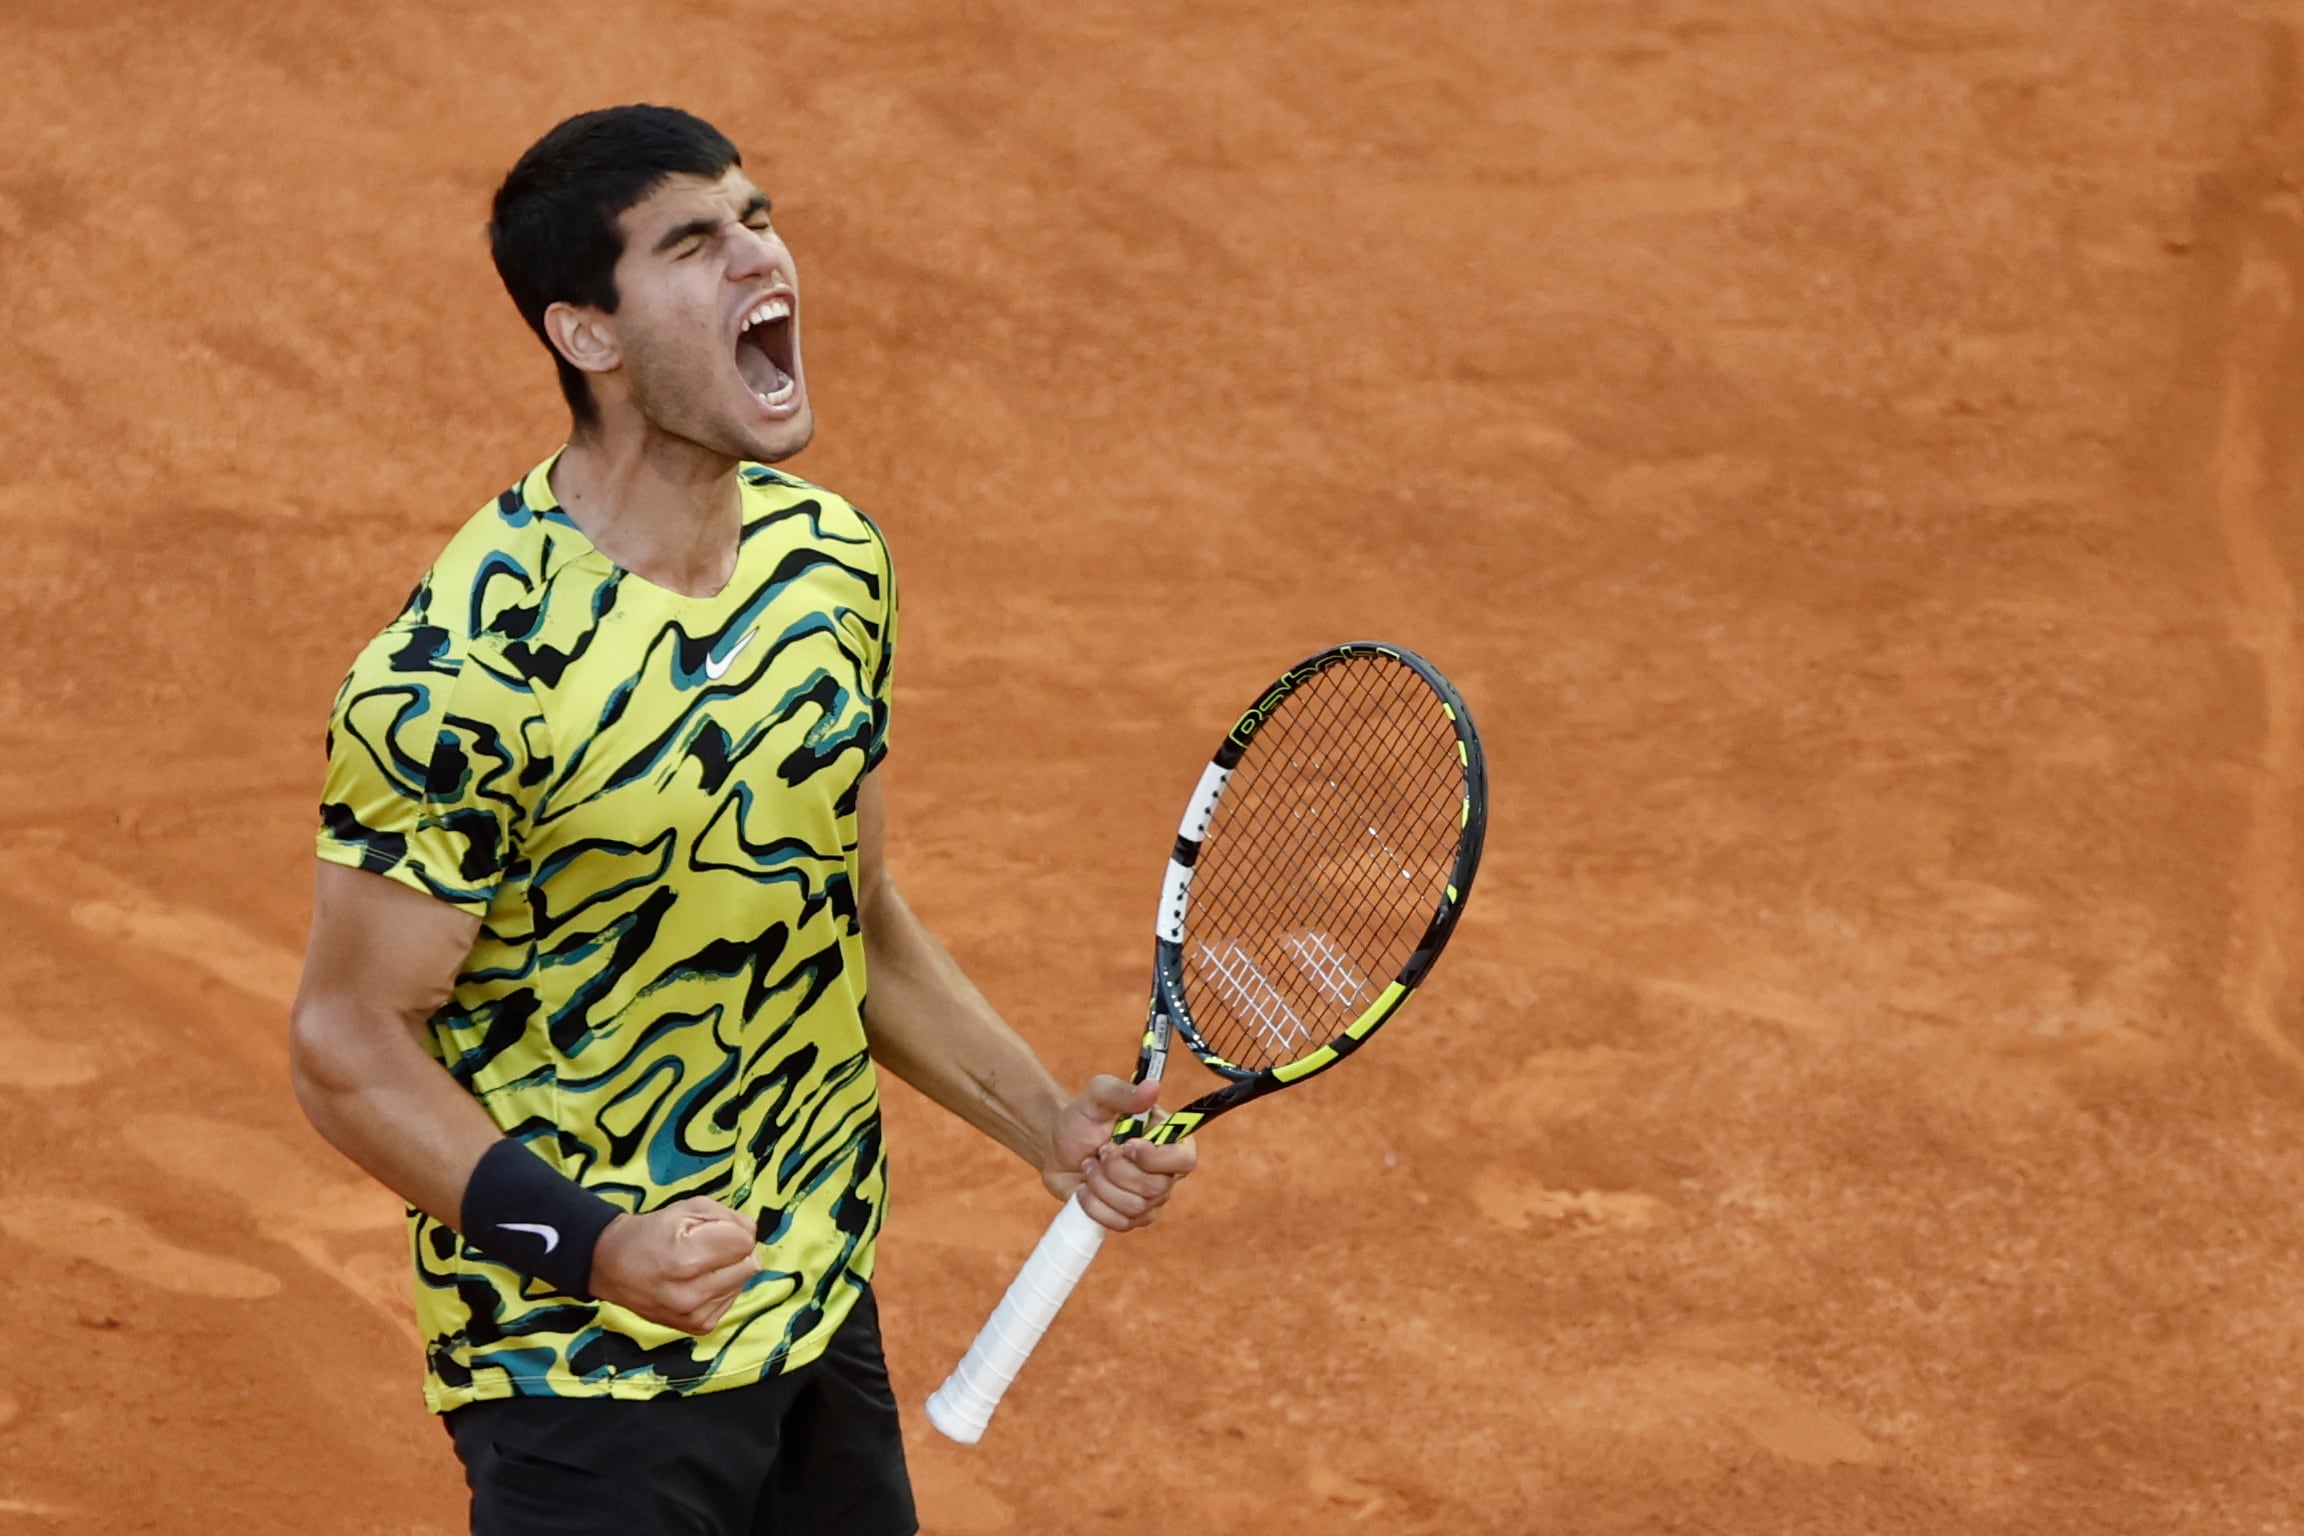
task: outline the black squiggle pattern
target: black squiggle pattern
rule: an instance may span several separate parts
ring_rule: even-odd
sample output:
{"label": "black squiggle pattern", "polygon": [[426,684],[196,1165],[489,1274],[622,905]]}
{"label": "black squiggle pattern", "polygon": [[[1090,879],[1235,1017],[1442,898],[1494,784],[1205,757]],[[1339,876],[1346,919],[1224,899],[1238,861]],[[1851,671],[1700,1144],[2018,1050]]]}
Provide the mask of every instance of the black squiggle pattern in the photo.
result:
{"label": "black squiggle pattern", "polygon": [[861,1024],[865,979],[854,892],[857,785],[886,750],[896,611],[888,553],[877,528],[840,498],[770,468],[746,467],[743,544],[729,588],[708,600],[680,597],[619,569],[594,550],[550,494],[549,461],[474,516],[351,670],[331,716],[320,856],[381,874],[480,915],[483,928],[451,999],[432,1020],[431,1048],[504,1130],[607,1198],[636,1210],[708,1193],[762,1218],[764,1271],[708,1339],[677,1338],[608,1307],[577,1302],[479,1255],[441,1224],[411,1213],[429,1403],[437,1410],[508,1394],[640,1396],[736,1385],[813,1358],[869,1274],[886,1191],[877,1094]]}

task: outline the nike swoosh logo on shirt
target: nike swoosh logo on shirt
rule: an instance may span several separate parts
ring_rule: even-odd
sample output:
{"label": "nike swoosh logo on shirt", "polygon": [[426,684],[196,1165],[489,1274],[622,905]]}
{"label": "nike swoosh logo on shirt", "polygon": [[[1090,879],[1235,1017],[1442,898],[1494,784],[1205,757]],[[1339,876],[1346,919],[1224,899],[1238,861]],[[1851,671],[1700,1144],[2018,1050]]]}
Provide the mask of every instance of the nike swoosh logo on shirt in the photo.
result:
{"label": "nike swoosh logo on shirt", "polygon": [[536,1235],[544,1241],[546,1255],[554,1252],[560,1239],[560,1235],[554,1226],[540,1224],[498,1223],[500,1229],[515,1231]]}
{"label": "nike swoosh logo on shirt", "polygon": [[715,658],[708,655],[704,667],[707,677],[715,681],[723,677],[757,632],[757,626],[749,630],[722,656]]}

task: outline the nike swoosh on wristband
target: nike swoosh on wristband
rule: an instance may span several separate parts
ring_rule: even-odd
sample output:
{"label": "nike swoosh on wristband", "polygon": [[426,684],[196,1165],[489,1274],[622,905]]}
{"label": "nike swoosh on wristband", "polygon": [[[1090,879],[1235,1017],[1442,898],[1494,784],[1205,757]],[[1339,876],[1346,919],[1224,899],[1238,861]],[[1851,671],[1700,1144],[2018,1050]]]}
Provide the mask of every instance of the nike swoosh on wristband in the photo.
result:
{"label": "nike swoosh on wristband", "polygon": [[544,1241],[546,1255],[554,1252],[560,1239],[560,1235],[555,1227],[543,1224],[498,1223],[500,1230],[510,1230],[536,1235]]}
{"label": "nike swoosh on wristband", "polygon": [[746,647],[757,632],[757,626],[749,630],[722,656],[715,658],[708,655],[703,666],[708,678],[716,681],[726,674],[738,656]]}

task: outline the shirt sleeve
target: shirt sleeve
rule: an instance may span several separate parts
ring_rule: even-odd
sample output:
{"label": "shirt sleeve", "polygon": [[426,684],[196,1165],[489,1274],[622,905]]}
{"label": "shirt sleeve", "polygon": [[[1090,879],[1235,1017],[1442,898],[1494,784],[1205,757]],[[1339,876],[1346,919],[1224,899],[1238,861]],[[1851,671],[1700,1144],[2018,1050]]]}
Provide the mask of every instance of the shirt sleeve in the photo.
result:
{"label": "shirt sleeve", "polygon": [[877,652],[872,664],[870,687],[872,702],[872,737],[866,760],[866,771],[877,767],[888,751],[893,681],[898,625],[897,593],[892,558],[885,537],[875,523],[872,527],[881,562],[881,589],[882,607]]}
{"label": "shirt sleeve", "polygon": [[548,743],[534,693],[501,659],[483,650],[457,651],[446,629],[405,620],[388,629],[357,660],[336,699],[328,734],[328,761],[317,844],[320,859],[386,876],[466,911],[485,916],[498,886],[518,863],[529,803],[550,762]]}

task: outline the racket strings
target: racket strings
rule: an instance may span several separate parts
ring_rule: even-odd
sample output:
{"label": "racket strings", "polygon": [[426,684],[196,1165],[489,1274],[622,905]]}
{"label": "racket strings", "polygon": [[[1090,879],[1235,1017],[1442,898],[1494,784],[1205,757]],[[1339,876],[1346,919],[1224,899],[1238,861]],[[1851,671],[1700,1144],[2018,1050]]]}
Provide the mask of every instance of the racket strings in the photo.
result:
{"label": "racket strings", "polygon": [[1203,846],[1187,913],[1184,962],[1187,997],[1198,1032],[1214,1053],[1240,1067],[1267,1068],[1297,1060],[1332,1041],[1375,1001],[1415,951],[1446,891],[1460,841],[1464,778],[1454,730],[1437,696],[1413,669],[1382,657],[1356,657],[1308,679],[1259,729],[1225,793]]}

